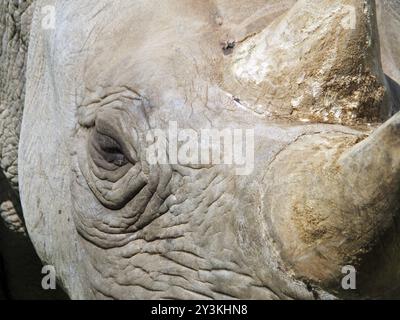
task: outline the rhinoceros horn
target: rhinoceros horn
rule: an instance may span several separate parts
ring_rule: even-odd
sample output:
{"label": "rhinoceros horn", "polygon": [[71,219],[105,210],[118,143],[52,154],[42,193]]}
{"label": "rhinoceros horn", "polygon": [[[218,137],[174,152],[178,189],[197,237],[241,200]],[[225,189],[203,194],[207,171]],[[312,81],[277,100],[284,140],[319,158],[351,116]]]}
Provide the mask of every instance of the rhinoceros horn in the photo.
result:
{"label": "rhinoceros horn", "polygon": [[262,31],[246,37],[243,41],[239,38],[231,40],[239,45],[226,66],[224,82],[226,88],[232,92],[238,92],[238,96],[258,110],[262,109],[265,114],[283,118],[314,122],[349,124],[382,121],[392,115],[393,106],[386,88],[385,78],[381,64],[375,0],[344,0],[340,1],[326,0],[321,1],[301,0],[296,3],[283,17],[279,18]]}
{"label": "rhinoceros horn", "polygon": [[[242,42],[226,70],[226,87],[239,89],[245,100],[258,97],[250,103],[263,106],[266,112],[277,116],[283,112],[285,119],[357,126],[357,132],[344,134],[339,128],[328,133],[317,130],[303,135],[279,154],[269,169],[266,178],[265,212],[271,212],[270,224],[277,238],[283,257],[292,264],[294,273],[299,277],[313,280],[323,287],[339,286],[342,266],[352,264],[362,271],[361,277],[366,280],[363,287],[385,288],[389,287],[389,276],[371,276],[367,279],[367,274],[385,262],[385,275],[393,274],[400,261],[396,252],[399,247],[398,230],[395,223],[400,209],[400,113],[388,120],[399,106],[395,106],[382,69],[374,1],[349,0],[337,1],[324,0],[318,1],[301,0],[284,16],[260,33]],[[377,292],[367,292],[372,296],[382,294]]]}

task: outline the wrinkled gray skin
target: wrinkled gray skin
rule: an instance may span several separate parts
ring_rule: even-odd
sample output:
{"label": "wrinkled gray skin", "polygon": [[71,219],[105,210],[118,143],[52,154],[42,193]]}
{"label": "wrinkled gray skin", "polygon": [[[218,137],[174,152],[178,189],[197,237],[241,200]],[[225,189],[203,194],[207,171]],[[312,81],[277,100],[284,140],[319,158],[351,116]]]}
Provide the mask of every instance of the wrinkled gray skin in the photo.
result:
{"label": "wrinkled gray skin", "polygon": [[41,287],[41,272],[42,264],[28,238],[24,224],[19,201],[17,165],[17,158],[19,138],[25,92],[25,74],[29,32],[32,15],[32,1],[20,1],[0,0],[0,36],[2,40],[0,56],[0,188],[0,298],[23,299],[37,299],[60,298],[65,296],[58,290],[52,292],[44,291]]}
{"label": "wrinkled gray skin", "polygon": [[[377,31],[374,2],[358,0],[328,1],[182,1],[87,1],[38,1],[32,23],[27,67],[26,92],[18,161],[19,187],[27,229],[42,262],[56,266],[58,280],[71,298],[107,299],[154,298],[190,299],[195,298],[324,299],[348,296],[340,289],[341,267],[347,264],[355,265],[359,273],[357,297],[398,297],[398,254],[399,172],[400,160],[398,98],[399,66],[391,27],[398,24],[396,1],[381,1],[377,17],[386,22],[381,26],[382,60]],[[168,121],[177,121],[180,128],[253,128],[256,136],[254,172],[247,176],[237,176],[231,167],[220,166],[150,165],[144,155],[148,142],[143,138],[150,128],[168,128]],[[337,29],[341,18],[338,12],[346,5],[355,6],[358,20],[354,31]],[[274,62],[275,73],[254,81],[250,65],[256,60],[256,76],[262,75],[260,65],[269,57],[282,59]],[[320,82],[322,91],[298,106],[292,102],[298,92],[308,95],[308,79]],[[56,6],[56,29],[44,29],[42,8],[48,4]],[[6,107],[16,111],[12,128],[19,128],[23,93],[18,100],[2,98]],[[17,163],[15,155],[1,168],[16,191],[16,173],[8,164]],[[334,37],[337,54],[331,56],[332,43],[321,45],[331,36],[331,30],[342,30]],[[312,30],[302,41],[296,42],[299,30]],[[291,41],[291,49],[277,54],[285,41]],[[326,61],[331,62],[329,73],[320,73]],[[297,70],[306,71],[304,87]],[[298,60],[298,52],[306,52],[309,59]],[[272,78],[279,88],[272,91],[268,83]],[[263,35],[272,41],[262,50]],[[7,128],[7,118],[2,116],[1,128]],[[324,16],[330,4],[333,14]],[[11,134],[17,143],[18,129]],[[311,3],[316,17],[308,13]],[[0,159],[7,159],[7,152],[2,151]],[[1,140],[3,147],[14,144]],[[284,37],[282,29],[294,37]],[[235,48],[228,48],[226,43],[235,43]],[[23,78],[11,90],[23,84]]]}

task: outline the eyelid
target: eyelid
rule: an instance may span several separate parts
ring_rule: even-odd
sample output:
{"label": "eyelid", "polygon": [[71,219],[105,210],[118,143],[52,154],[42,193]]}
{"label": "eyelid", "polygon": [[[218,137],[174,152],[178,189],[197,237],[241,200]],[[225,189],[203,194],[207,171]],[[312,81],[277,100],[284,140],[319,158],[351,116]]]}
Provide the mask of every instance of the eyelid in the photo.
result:
{"label": "eyelid", "polygon": [[[101,134],[96,131],[92,137],[93,141],[92,142],[93,147],[96,152],[92,156],[96,162],[98,154],[108,163],[113,164],[119,167],[126,165],[129,162],[122,149],[118,142],[112,138],[108,136]],[[101,161],[99,161],[99,165],[102,165]]]}
{"label": "eyelid", "polygon": [[78,112],[79,124],[84,127],[90,128],[93,127],[97,116],[98,110],[105,108],[112,108],[117,106],[125,105],[128,101],[128,104],[136,103],[137,104],[141,104],[145,100],[140,94],[140,93],[126,86],[114,87],[101,86],[93,88],[92,92],[96,92],[97,93],[93,96],[90,95],[84,99],[78,108]]}
{"label": "eyelid", "polygon": [[92,136],[88,142],[88,151],[90,158],[90,162],[97,168],[101,170],[105,170],[110,172],[115,171],[124,166],[119,166],[112,162],[107,159],[106,160],[106,155],[94,137]]}
{"label": "eyelid", "polygon": [[[137,156],[137,152],[135,146],[133,145],[137,143],[137,136],[135,136],[136,131],[127,129],[125,123],[122,118],[121,112],[114,112],[118,110],[111,110],[108,112],[104,110],[98,114],[95,124],[95,129],[98,133],[108,137],[112,139],[118,143],[121,149],[126,157],[130,162],[134,164],[138,161]],[[110,124],[114,119],[116,123]],[[126,113],[122,114],[125,115]]]}
{"label": "eyelid", "polygon": [[121,145],[113,138],[107,135],[105,135],[97,131],[96,132],[96,137],[97,137],[96,141],[97,141],[99,146],[104,150],[104,149],[109,148],[121,149],[122,152],[122,150]]}

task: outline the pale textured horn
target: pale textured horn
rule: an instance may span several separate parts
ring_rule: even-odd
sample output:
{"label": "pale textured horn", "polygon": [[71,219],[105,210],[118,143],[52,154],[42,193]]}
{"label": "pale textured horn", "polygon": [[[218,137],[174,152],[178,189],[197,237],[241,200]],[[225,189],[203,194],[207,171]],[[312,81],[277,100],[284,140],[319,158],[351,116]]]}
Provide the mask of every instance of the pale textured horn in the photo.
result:
{"label": "pale textured horn", "polygon": [[283,16],[259,33],[239,44],[228,60],[224,79],[225,87],[250,106],[263,111],[266,115],[306,121],[350,124],[362,122],[376,122],[390,118],[392,107],[386,93],[385,82],[380,60],[380,49],[376,18],[375,1],[371,0],[300,0]]}
{"label": "pale textured horn", "polygon": [[[392,237],[394,243],[400,243],[397,224],[392,222],[399,220],[400,206],[400,112],[366,138],[360,133],[327,131],[301,137],[278,155],[264,179],[268,185],[265,195],[265,212],[271,213],[270,225],[278,239],[277,243],[283,257],[293,269],[297,276],[307,278],[326,286],[339,286],[342,267],[349,264],[365,270],[371,267],[365,256],[381,259],[394,260],[390,265],[397,266],[399,261],[393,248],[398,248],[397,244],[384,250],[376,250],[377,246],[383,237]],[[390,285],[385,282],[383,287]]]}
{"label": "pale textured horn", "polygon": [[349,186],[355,190],[360,190],[359,197],[355,199],[357,205],[364,205],[369,202],[371,210],[373,204],[382,206],[380,210],[392,209],[392,204],[400,202],[399,196],[400,186],[400,113],[398,113],[379,128],[369,137],[349,150],[340,157],[339,162]]}

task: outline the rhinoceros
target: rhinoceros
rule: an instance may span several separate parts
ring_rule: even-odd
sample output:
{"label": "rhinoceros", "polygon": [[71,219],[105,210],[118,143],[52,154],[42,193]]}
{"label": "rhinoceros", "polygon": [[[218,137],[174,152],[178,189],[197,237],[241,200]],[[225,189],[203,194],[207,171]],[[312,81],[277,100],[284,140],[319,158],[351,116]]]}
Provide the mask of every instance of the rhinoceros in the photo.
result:
{"label": "rhinoceros", "polygon": [[[253,0],[218,0],[202,1],[180,0],[91,0],[79,1],[45,0],[11,2],[2,0],[3,38],[1,60],[0,154],[3,183],[8,190],[2,198],[2,216],[11,230],[28,235],[42,263],[54,267],[59,284],[71,299],[318,299],[399,297],[400,129],[400,35],[400,6],[398,0]],[[344,269],[356,272],[356,287],[344,287]]]}

